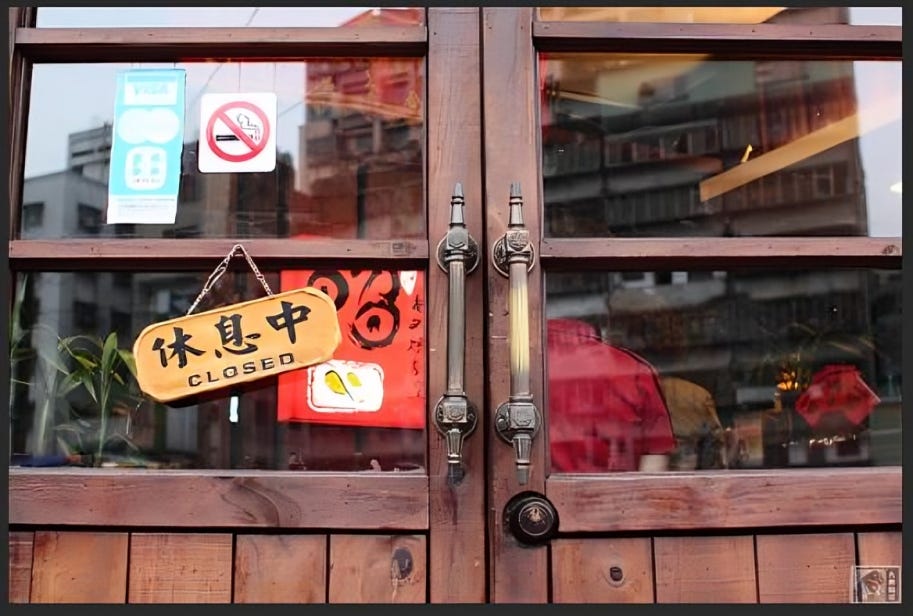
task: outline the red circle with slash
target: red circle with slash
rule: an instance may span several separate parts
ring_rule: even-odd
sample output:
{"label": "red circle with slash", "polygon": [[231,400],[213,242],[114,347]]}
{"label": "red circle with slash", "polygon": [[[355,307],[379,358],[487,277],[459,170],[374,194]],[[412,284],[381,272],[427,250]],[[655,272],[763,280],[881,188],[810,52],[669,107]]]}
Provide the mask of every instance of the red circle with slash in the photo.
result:
{"label": "red circle with slash", "polygon": [[[229,162],[245,162],[254,158],[264,150],[270,134],[269,122],[265,112],[255,105],[246,101],[234,101],[225,104],[216,109],[209,119],[206,132],[208,145],[216,156]],[[232,120],[227,113],[228,110],[239,108],[248,110],[258,117],[263,127],[263,133],[259,141],[255,142],[236,121]],[[216,120],[221,120],[236,138],[250,148],[249,152],[238,154],[233,154],[226,152],[219,147],[214,130]]]}

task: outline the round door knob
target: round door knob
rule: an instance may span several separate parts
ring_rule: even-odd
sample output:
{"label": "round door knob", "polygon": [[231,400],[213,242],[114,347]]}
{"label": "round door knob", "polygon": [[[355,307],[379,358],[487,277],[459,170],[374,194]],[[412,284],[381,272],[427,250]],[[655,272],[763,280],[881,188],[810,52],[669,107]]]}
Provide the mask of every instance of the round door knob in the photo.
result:
{"label": "round door knob", "polygon": [[557,534],[559,521],[558,514],[551,502],[543,495],[533,492],[523,492],[513,497],[507,504],[504,511],[505,523],[511,533],[521,544],[536,545],[547,542]]}

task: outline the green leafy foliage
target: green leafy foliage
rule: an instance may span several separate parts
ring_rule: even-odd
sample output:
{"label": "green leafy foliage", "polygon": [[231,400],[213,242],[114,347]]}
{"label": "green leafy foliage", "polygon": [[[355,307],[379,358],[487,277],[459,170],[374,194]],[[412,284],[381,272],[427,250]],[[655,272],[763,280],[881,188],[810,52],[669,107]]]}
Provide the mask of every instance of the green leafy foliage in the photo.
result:
{"label": "green leafy foliage", "polygon": [[93,450],[96,465],[101,463],[106,447],[114,441],[122,441],[132,449],[138,451],[125,434],[117,432],[109,433],[109,420],[115,416],[127,416],[144,399],[137,386],[135,360],[130,349],[119,348],[117,334],[112,332],[104,339],[97,336],[83,334],[60,339],[58,343],[58,351],[68,367],[61,381],[60,393],[68,399],[72,410],[71,421],[58,426],[58,442],[66,453],[88,453]]}

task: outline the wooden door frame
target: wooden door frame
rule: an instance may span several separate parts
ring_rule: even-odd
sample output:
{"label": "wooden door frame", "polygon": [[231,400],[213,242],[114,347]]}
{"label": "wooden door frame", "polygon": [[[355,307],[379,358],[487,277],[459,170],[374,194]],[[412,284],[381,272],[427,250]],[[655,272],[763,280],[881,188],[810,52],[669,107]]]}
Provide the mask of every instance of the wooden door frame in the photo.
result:
{"label": "wooden door frame", "polygon": [[[466,395],[479,412],[477,428],[464,442],[462,451],[465,476],[459,484],[453,486],[447,479],[446,445],[434,428],[433,415],[438,398],[446,391],[447,326],[445,317],[429,320],[428,343],[428,450],[430,522],[429,559],[430,599],[432,603],[486,602],[486,576],[485,487],[487,479],[484,444],[488,425],[484,395],[485,362],[484,358],[483,273],[480,267],[466,277],[466,323],[464,380]],[[470,234],[484,255],[484,218],[482,206],[482,176],[481,149],[479,11],[477,7],[446,9],[428,8],[428,91],[427,140],[426,155],[428,162],[428,222],[432,254],[428,266],[428,315],[447,315],[448,277],[437,264],[434,249],[447,232],[450,220],[450,199],[456,183],[461,182],[465,199],[464,218]]]}
{"label": "wooden door frame", "polygon": [[[507,231],[510,185],[519,181],[523,200],[523,219],[535,247],[541,234],[540,213],[539,145],[537,117],[536,59],[532,36],[533,8],[482,8],[484,155],[485,198],[487,233],[486,251]],[[494,603],[548,603],[548,549],[545,545],[532,548],[521,545],[506,529],[502,514],[509,499],[523,490],[545,493],[545,426],[532,444],[530,478],[523,486],[518,482],[513,448],[491,431],[488,436],[489,468],[488,521],[490,532],[490,601]],[[488,408],[490,412],[508,399],[510,393],[509,346],[508,279],[500,275],[488,258],[486,264],[488,296]],[[542,269],[535,257],[534,266],[528,277],[530,336],[530,389],[535,403],[542,412],[543,382],[541,319]]]}

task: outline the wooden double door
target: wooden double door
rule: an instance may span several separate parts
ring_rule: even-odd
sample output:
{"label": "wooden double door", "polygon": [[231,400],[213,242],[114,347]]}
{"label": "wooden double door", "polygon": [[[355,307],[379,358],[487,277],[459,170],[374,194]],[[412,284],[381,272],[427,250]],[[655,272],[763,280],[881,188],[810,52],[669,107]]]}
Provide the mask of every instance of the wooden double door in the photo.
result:
{"label": "wooden double door", "polygon": [[[817,469],[784,471],[606,474],[549,474],[548,441],[549,409],[545,401],[545,273],[551,269],[674,267],[681,260],[781,258],[793,248],[785,243],[669,242],[542,239],[542,166],[537,49],[678,50],[674,27],[635,28],[613,40],[613,27],[570,33],[537,24],[535,8],[466,8],[426,11],[426,145],[427,247],[406,256],[421,260],[427,277],[427,472],[398,475],[242,472],[79,473],[80,493],[67,475],[11,470],[11,570],[18,586],[31,588],[31,600],[48,600],[66,560],[100,554],[116,562],[103,586],[132,601],[349,601],[454,603],[848,601],[851,566],[900,562],[900,469]],[[439,409],[442,398],[462,396],[475,411],[475,429],[448,445],[447,427],[461,430],[471,419]],[[461,267],[449,268],[446,239],[454,227],[464,227],[473,247]],[[732,49],[743,31],[695,28],[690,36]],[[199,595],[180,594],[181,574],[190,563],[195,575],[210,576]],[[519,538],[509,516],[518,514],[516,496],[527,495],[524,524],[534,537]],[[509,233],[530,243],[510,247]],[[147,508],[154,501],[174,503],[167,508]],[[170,571],[166,590],[157,571]]]}

